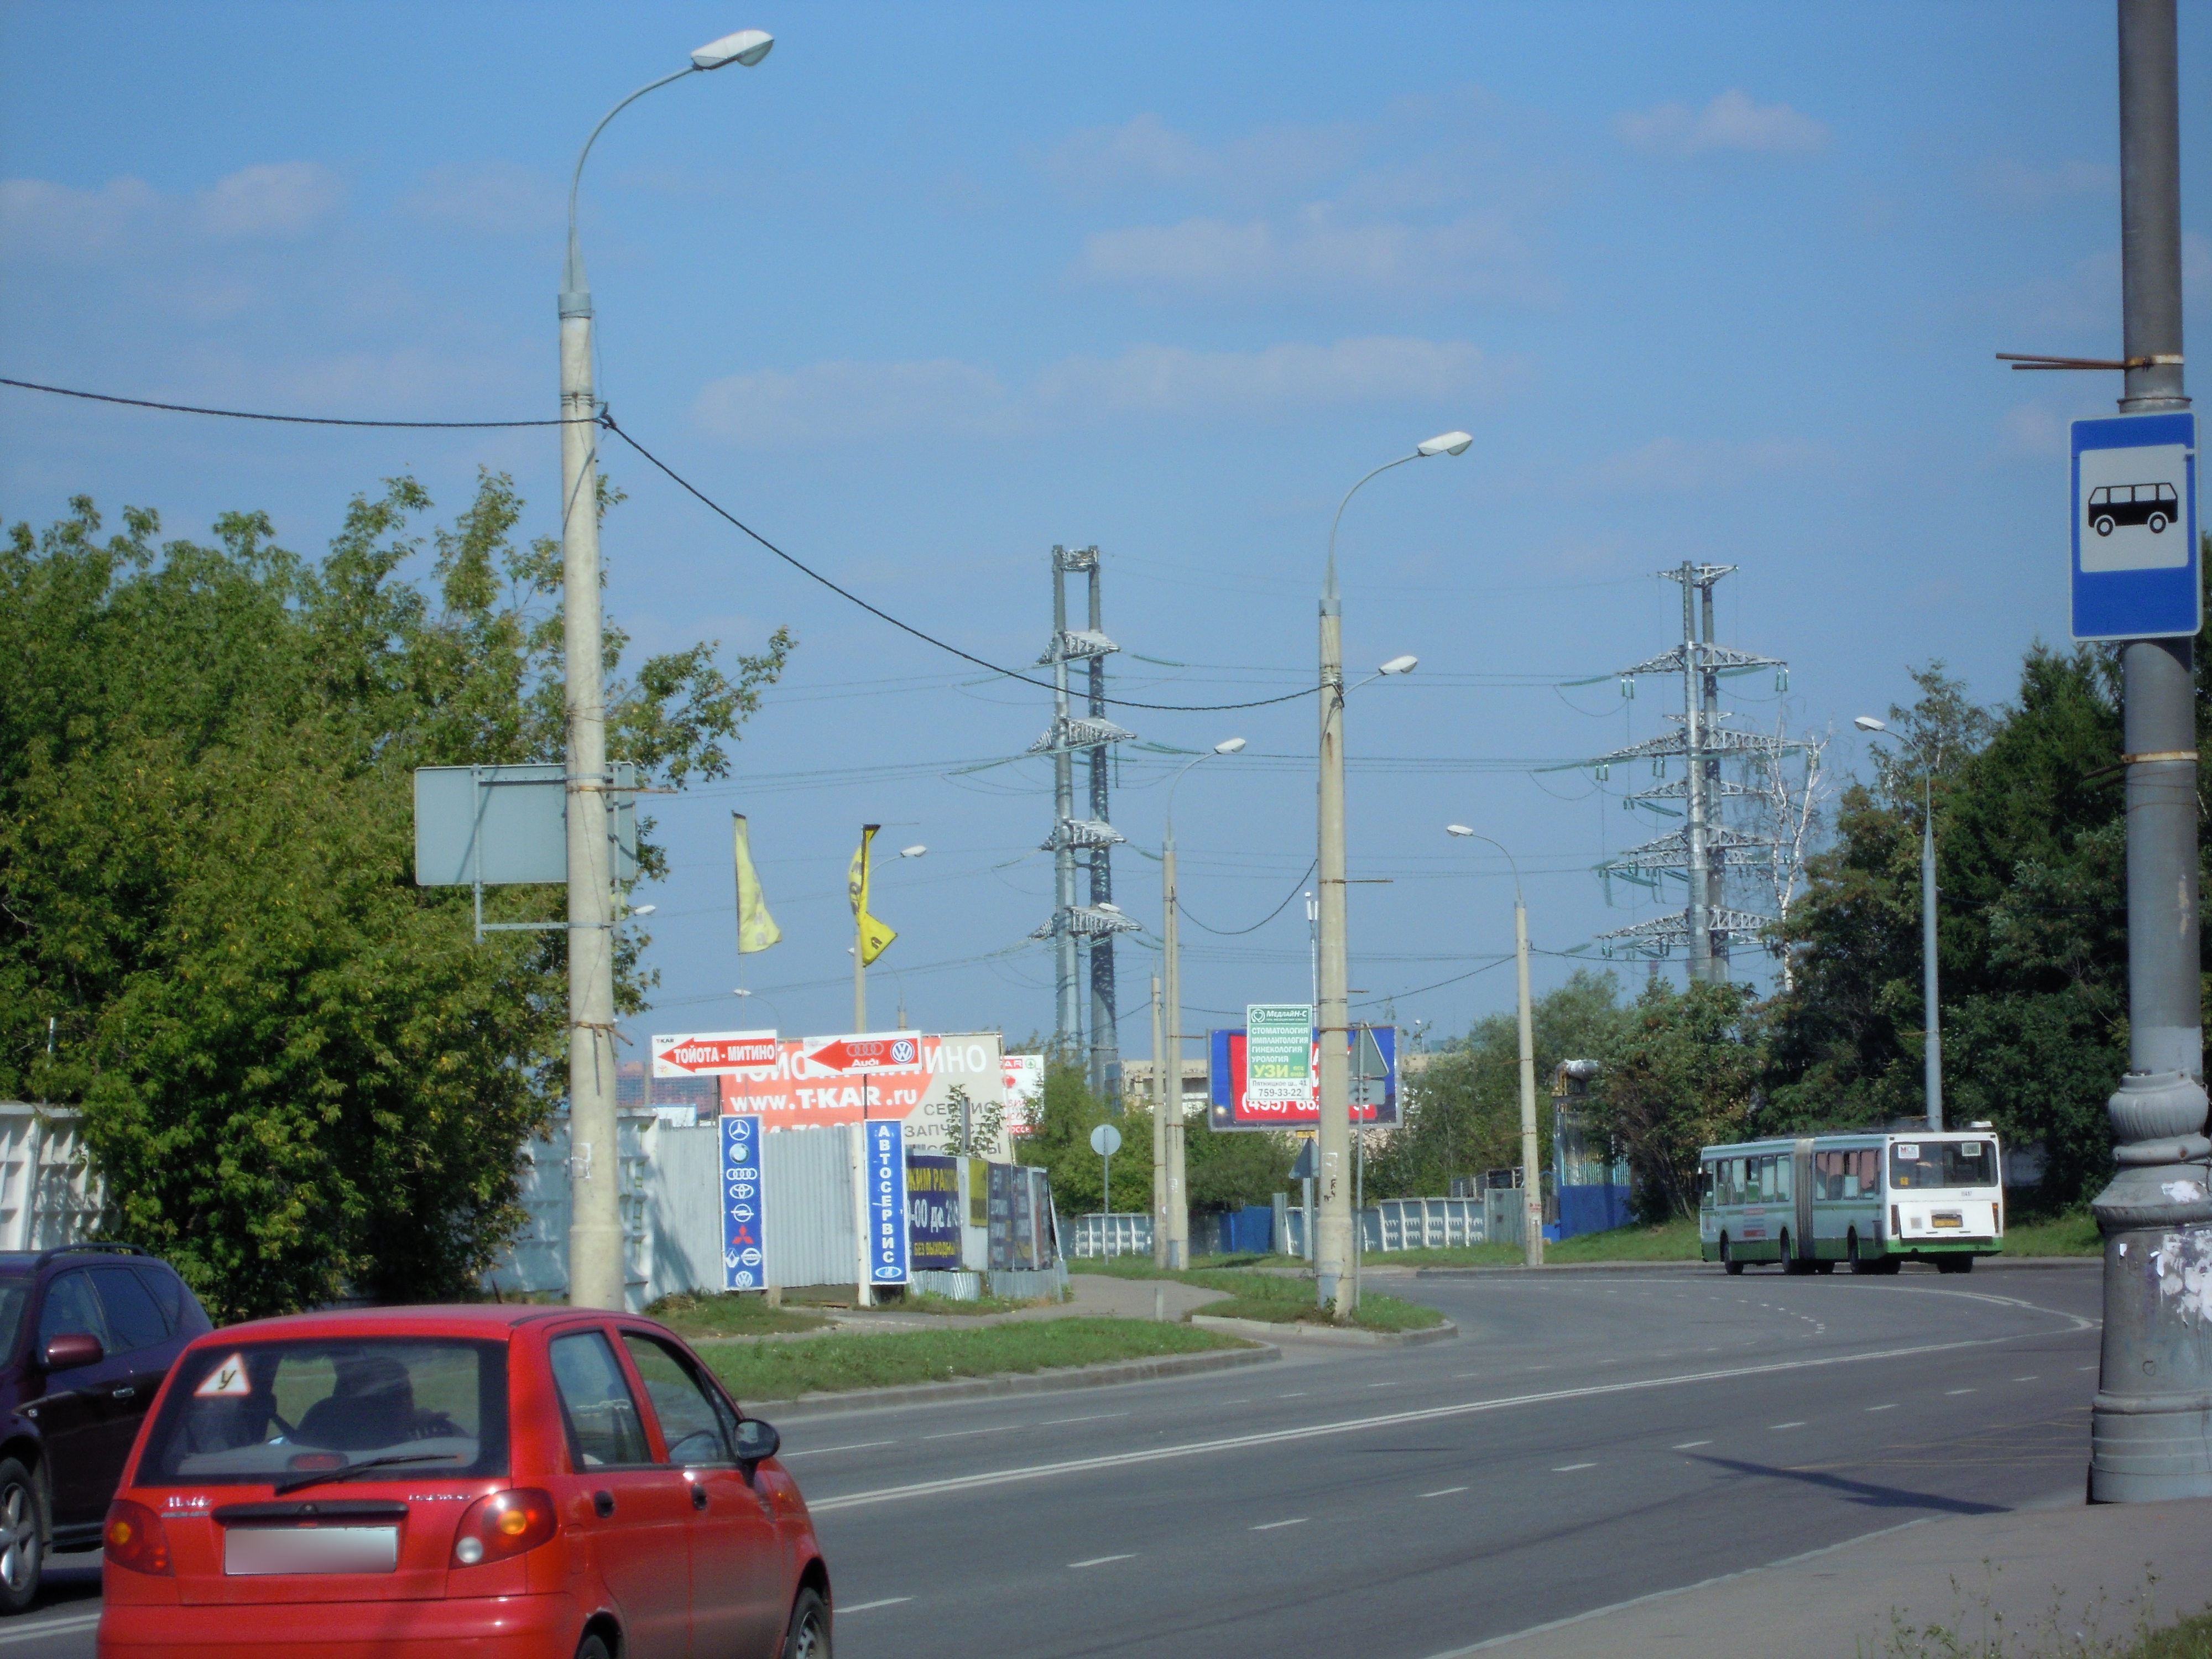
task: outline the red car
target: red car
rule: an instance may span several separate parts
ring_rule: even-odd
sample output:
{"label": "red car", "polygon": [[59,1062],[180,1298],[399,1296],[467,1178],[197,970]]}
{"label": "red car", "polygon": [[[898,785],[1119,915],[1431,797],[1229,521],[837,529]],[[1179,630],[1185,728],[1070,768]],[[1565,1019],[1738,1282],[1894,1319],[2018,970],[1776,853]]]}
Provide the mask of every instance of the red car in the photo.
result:
{"label": "red car", "polygon": [[654,1321],[622,1315],[512,1305],[379,1310],[302,1316],[234,1326],[197,1339],[176,1361],[139,1436],[105,1529],[101,1659],[204,1654],[229,1659],[365,1659],[403,1654],[584,1659],[828,1659],[831,1632],[831,1587],[805,1503],[776,1458],[775,1430],[741,1413],[690,1348]]}

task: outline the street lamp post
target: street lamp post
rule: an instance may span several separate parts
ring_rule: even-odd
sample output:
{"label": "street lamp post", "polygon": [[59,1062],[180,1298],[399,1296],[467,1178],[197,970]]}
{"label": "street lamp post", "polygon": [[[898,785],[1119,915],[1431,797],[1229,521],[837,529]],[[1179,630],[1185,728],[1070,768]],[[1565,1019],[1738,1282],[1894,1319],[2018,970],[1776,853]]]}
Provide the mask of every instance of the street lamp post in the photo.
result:
{"label": "street lamp post", "polygon": [[[1940,1018],[1938,998],[1937,895],[1932,810],[1932,775],[1940,762],[1940,747],[1935,763],[1923,769],[1923,831],[1922,840],[1922,886],[1924,1025],[1924,1088],[1927,1122],[1930,1132],[1942,1132],[1943,1126]],[[1873,716],[1856,716],[1854,726],[1874,735],[1887,733],[1887,723]]]}
{"label": "street lamp post", "polygon": [[1447,833],[1455,837],[1477,839],[1492,846],[1506,857],[1514,878],[1521,1122],[1524,1264],[1532,1267],[1543,1265],[1542,1206],[1539,1170],[1534,1056],[1533,1044],[1533,1016],[1525,903],[1516,861],[1504,844],[1463,824],[1447,824]]}
{"label": "street lamp post", "polygon": [[1319,978],[1316,1024],[1320,1051],[1318,1158],[1320,1205],[1314,1255],[1318,1302],[1340,1321],[1352,1313],[1356,1292],[1347,1271],[1352,1224],[1349,1180],[1348,1019],[1343,732],[1344,688],[1335,545],[1338,526],[1352,496],[1376,475],[1407,462],[1441,454],[1462,455],[1473,443],[1469,434],[1455,431],[1425,441],[1411,452],[1370,471],[1347,490],[1331,523],[1323,591],[1319,604],[1320,710],[1317,859]]}
{"label": "street lamp post", "polygon": [[765,32],[748,29],[694,51],[686,67],[638,89],[608,112],[585,141],[572,176],[566,263],[559,300],[563,511],[562,520],[567,811],[571,1213],[568,1240],[569,1299],[572,1306],[621,1309],[625,1298],[615,1079],[612,888],[606,802],[612,781],[605,757],[595,403],[592,375],[592,307],[579,242],[575,205],[584,164],[597,137],[616,114],[647,93],[694,73],[737,63],[750,67],[767,55],[774,41]]}
{"label": "street lamp post", "polygon": [[[855,942],[851,950],[854,958],[854,1031],[864,1034],[868,1030],[867,1022],[865,951],[866,944],[864,922],[856,900],[855,904]],[[901,849],[898,856],[902,859],[917,859],[926,855],[928,850],[926,845],[917,844]],[[901,1006],[903,1011],[902,979],[901,984]]]}
{"label": "street lamp post", "polygon": [[1177,880],[1172,809],[1176,787],[1194,768],[1216,755],[1235,755],[1247,745],[1243,737],[1226,738],[1183,766],[1171,781],[1167,795],[1163,851],[1164,915],[1162,995],[1167,1024],[1166,1044],[1155,1081],[1153,1124],[1155,1209],[1154,1265],[1177,1269],[1188,1265],[1188,1203],[1184,1172],[1181,1084],[1183,1036],[1181,1023]]}

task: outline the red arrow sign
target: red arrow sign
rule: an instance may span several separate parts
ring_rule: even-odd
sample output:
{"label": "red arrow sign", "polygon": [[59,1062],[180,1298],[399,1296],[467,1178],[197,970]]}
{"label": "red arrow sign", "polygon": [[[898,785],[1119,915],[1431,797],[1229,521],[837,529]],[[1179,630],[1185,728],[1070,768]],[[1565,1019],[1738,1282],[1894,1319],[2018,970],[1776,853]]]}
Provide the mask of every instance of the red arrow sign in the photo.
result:
{"label": "red arrow sign", "polygon": [[840,1038],[825,1044],[808,1057],[812,1064],[827,1069],[843,1072],[857,1066],[913,1069],[921,1065],[921,1039],[917,1036],[900,1036],[883,1038]]}
{"label": "red arrow sign", "polygon": [[774,1032],[753,1034],[735,1034],[654,1040],[653,1054],[656,1066],[686,1074],[726,1073],[738,1067],[766,1067],[776,1065],[779,1046]]}

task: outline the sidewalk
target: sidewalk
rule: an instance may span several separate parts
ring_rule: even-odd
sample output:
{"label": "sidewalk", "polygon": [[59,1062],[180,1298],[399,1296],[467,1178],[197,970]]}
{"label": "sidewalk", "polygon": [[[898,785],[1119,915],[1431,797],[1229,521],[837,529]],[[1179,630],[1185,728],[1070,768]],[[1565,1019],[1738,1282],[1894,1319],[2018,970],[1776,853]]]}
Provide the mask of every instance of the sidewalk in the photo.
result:
{"label": "sidewalk", "polygon": [[[1938,1625],[1955,1633],[1963,1650],[1995,1633],[1985,1620],[1995,1611],[2023,1653],[2071,1651],[2074,1632],[2112,1638],[2130,1632],[2150,1573],[2155,1625],[2168,1625],[2212,1603],[2212,1499],[2160,1504],[2056,1507],[1911,1522],[1811,1554],[1454,1650],[1452,1656],[1501,1650],[1513,1659],[1638,1659],[1668,1653],[1711,1659],[1846,1659],[1889,1654],[1893,1612],[1909,1627]],[[1932,1641],[1905,1652],[1952,1651]]]}

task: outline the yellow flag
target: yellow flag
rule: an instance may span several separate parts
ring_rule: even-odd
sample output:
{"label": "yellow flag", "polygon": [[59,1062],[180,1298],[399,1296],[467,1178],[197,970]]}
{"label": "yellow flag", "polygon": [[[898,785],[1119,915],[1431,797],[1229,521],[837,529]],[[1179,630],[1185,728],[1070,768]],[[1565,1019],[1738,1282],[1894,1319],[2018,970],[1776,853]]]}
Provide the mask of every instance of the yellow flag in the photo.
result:
{"label": "yellow flag", "polygon": [[744,815],[732,813],[738,908],[738,936],[739,954],[761,951],[781,941],[782,935],[769,910],[749,850],[749,822]]}
{"label": "yellow flag", "polygon": [[896,933],[868,914],[871,843],[880,825],[864,825],[862,838],[851,865],[848,878],[848,892],[855,918],[863,966],[872,965],[896,937]]}

